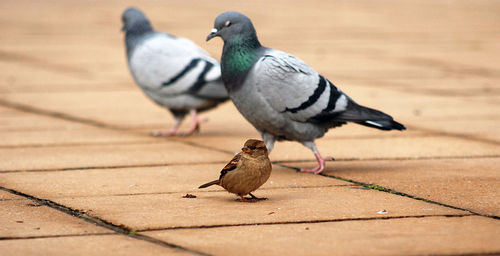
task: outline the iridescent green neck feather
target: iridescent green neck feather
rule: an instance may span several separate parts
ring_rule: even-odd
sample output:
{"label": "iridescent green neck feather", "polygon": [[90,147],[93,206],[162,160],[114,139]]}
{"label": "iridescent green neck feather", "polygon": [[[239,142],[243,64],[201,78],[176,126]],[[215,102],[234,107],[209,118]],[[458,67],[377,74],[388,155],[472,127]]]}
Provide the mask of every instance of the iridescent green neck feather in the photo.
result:
{"label": "iridescent green neck feather", "polygon": [[221,59],[222,78],[225,83],[231,83],[235,82],[244,77],[247,72],[258,59],[261,46],[256,37],[241,36],[237,36],[232,38],[224,43],[224,47],[223,52]]}

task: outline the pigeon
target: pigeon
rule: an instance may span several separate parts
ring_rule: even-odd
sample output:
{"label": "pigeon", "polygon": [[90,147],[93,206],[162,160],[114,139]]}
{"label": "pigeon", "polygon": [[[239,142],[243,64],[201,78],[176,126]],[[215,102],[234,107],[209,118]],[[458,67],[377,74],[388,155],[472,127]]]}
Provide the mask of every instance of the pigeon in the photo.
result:
{"label": "pigeon", "polygon": [[[250,139],[245,142],[242,151],[235,155],[231,161],[222,169],[219,179],[207,183],[200,186],[199,188],[205,188],[214,185],[219,185],[231,193],[237,194],[243,202],[266,200],[266,198],[261,198],[255,197],[252,193],[266,182],[270,176],[272,168],[265,143],[262,140]],[[244,198],[247,194],[251,196],[251,198]]]}
{"label": "pigeon", "polygon": [[[170,130],[153,132],[152,135],[159,136],[189,135],[199,130],[201,120],[197,117],[197,112],[208,110],[229,99],[227,92],[221,80],[220,64],[192,41],[166,33],[155,31],[145,14],[136,8],[128,8],[122,13],[123,29],[125,33],[125,42],[128,65],[130,71],[135,81],[145,94],[157,104],[170,110],[176,120],[175,124]],[[192,117],[192,123],[190,129],[184,133],[179,131],[179,126],[188,112]]]}
{"label": "pigeon", "polygon": [[256,31],[250,19],[246,15],[232,11],[220,14],[215,20],[213,29],[206,39],[207,41],[215,37],[219,37],[224,41],[221,63],[222,78],[231,99],[241,114],[260,132],[269,152],[273,151],[274,141],[287,140],[299,142],[308,148],[313,152],[318,163],[314,168],[300,170],[306,172],[318,174],[324,170],[326,160],[334,160],[330,157],[322,157],[315,144],[315,139],[322,137],[329,129],[343,125],[350,122],[382,130],[406,130],[405,126],[397,122],[390,116],[380,111],[359,105],[326,78],[295,56],[278,50],[262,46],[257,38]]}

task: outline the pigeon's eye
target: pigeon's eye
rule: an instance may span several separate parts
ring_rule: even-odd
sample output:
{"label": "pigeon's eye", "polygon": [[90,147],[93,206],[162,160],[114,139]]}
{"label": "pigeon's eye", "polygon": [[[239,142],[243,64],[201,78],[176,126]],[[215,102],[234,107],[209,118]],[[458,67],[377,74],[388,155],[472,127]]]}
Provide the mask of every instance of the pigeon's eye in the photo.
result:
{"label": "pigeon's eye", "polygon": [[230,21],[226,21],[225,24],[226,28],[227,27],[231,26],[231,22]]}

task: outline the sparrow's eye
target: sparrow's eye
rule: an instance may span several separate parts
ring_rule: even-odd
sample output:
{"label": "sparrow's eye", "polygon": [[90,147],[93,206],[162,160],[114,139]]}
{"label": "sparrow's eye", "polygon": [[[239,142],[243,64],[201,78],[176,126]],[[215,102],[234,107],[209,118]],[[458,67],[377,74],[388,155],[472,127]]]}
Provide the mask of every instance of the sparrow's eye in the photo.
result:
{"label": "sparrow's eye", "polygon": [[227,27],[231,26],[231,22],[229,20],[225,22],[225,26]]}

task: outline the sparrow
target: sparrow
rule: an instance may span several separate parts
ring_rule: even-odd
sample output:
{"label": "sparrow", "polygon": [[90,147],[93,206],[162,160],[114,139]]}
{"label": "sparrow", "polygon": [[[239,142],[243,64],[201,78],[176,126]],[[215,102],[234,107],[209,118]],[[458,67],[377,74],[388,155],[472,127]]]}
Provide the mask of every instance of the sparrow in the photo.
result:
{"label": "sparrow", "polygon": [[[200,189],[214,185],[218,185],[222,187],[230,193],[233,193],[239,196],[243,202],[254,202],[260,200],[265,200],[268,198],[258,198],[251,193],[264,184],[270,176],[272,168],[272,165],[268,156],[268,151],[264,142],[260,140],[250,139],[245,142],[244,146],[222,170],[219,179],[207,183],[199,186]],[[251,198],[244,198],[247,194],[251,196]]]}

